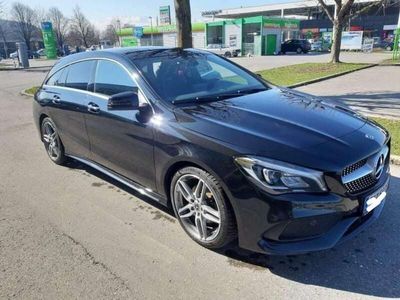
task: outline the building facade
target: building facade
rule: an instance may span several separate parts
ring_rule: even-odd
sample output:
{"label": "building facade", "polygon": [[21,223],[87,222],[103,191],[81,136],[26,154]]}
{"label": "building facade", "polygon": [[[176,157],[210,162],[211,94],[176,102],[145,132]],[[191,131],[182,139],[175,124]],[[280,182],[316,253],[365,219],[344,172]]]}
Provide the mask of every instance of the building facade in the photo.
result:
{"label": "building facade", "polygon": [[[149,46],[151,45],[156,46],[177,47],[177,32],[175,23],[170,25],[166,25],[156,26],[152,27],[148,26],[143,27],[143,35],[139,38],[134,36],[134,31],[133,27],[129,28],[124,28],[119,31],[118,34],[121,40],[121,44],[123,47],[134,46]],[[205,48],[205,23],[192,23],[192,31],[193,47],[198,48]]]}

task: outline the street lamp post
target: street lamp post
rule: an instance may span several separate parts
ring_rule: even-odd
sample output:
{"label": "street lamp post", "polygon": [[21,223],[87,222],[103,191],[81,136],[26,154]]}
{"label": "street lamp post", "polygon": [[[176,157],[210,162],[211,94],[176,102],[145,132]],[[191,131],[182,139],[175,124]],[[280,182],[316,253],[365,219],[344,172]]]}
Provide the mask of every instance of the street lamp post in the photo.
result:
{"label": "street lamp post", "polygon": [[117,21],[118,37],[118,42],[120,48],[121,46],[121,22],[118,18],[117,20],[116,23]]}
{"label": "street lamp post", "polygon": [[153,29],[152,18],[153,17],[149,16],[151,31],[151,46],[153,46]]}

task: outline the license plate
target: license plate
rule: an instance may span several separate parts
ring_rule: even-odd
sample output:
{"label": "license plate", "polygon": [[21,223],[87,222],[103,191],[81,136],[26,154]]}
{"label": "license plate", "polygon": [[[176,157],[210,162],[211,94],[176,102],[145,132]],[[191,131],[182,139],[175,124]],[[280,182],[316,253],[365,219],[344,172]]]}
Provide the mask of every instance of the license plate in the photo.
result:
{"label": "license plate", "polygon": [[385,185],[373,194],[367,197],[364,204],[364,215],[370,212],[382,203],[382,202],[385,198],[387,194],[387,192],[388,184],[385,184]]}

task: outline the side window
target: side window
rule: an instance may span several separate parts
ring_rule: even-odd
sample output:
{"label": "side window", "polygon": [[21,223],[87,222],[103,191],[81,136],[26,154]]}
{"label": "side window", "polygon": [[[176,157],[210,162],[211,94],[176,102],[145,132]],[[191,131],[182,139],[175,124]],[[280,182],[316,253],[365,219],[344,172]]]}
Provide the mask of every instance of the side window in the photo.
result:
{"label": "side window", "polygon": [[60,70],[55,73],[46,81],[46,85],[50,86],[54,86],[59,85],[56,83],[58,83],[61,76],[64,71],[64,69],[63,69],[61,70]]}
{"label": "side window", "polygon": [[83,90],[87,90],[87,87],[89,82],[91,78],[92,71],[95,63],[94,61],[84,61],[78,63],[72,64],[69,68],[65,86],[71,88]]}
{"label": "side window", "polygon": [[99,60],[97,65],[95,79],[95,92],[109,96],[123,92],[135,90],[136,86],[132,79],[131,79],[129,75],[122,67],[115,63],[110,61],[104,60]]}

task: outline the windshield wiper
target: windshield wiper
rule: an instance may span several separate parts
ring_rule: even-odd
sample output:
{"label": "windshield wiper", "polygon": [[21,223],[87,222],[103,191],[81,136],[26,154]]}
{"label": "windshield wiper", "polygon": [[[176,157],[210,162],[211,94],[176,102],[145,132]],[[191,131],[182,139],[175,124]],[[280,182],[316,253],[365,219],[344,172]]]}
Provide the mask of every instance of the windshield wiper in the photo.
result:
{"label": "windshield wiper", "polygon": [[191,103],[202,102],[206,102],[217,101],[235,97],[238,97],[242,95],[238,93],[229,93],[229,94],[209,95],[205,96],[201,96],[185,99],[178,100],[174,100],[173,99],[172,104]]}
{"label": "windshield wiper", "polygon": [[267,90],[267,88],[264,87],[260,88],[253,88],[241,90],[238,90],[234,92],[222,94],[214,95],[209,95],[201,96],[185,99],[177,100],[173,100],[172,103],[173,104],[202,102],[217,101],[241,96],[244,95],[251,94],[261,92]]}
{"label": "windshield wiper", "polygon": [[261,87],[263,88],[253,88],[241,90],[236,91],[239,92],[237,93],[243,95],[256,93],[264,91],[268,90],[267,89],[266,87]]}

